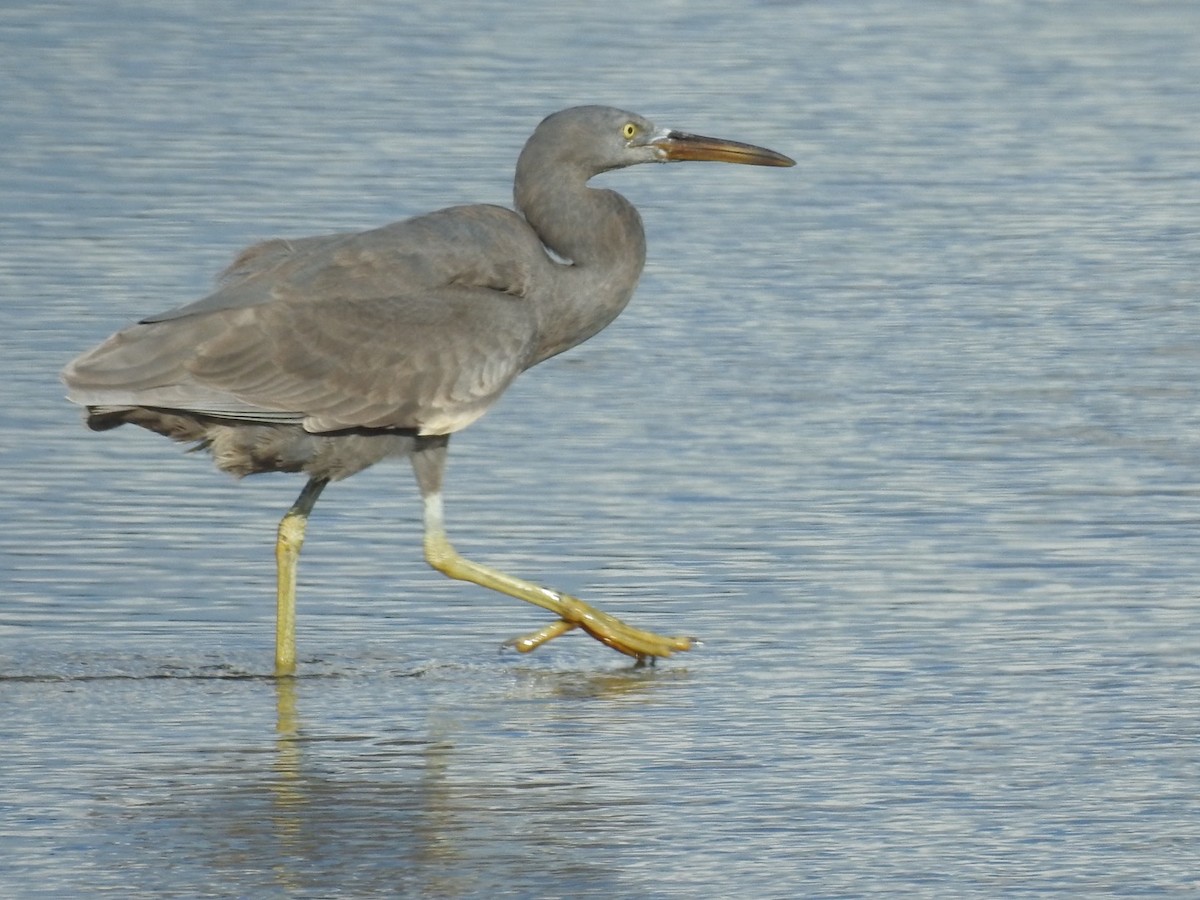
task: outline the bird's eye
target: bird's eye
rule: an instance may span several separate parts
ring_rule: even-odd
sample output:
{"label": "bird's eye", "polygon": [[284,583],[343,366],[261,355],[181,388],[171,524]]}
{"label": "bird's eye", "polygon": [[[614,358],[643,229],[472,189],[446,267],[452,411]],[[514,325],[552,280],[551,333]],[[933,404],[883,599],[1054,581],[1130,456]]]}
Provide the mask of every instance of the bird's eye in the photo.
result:
{"label": "bird's eye", "polygon": [[635,123],[627,122],[622,129],[622,135],[627,140],[632,140],[637,134],[639,129]]}

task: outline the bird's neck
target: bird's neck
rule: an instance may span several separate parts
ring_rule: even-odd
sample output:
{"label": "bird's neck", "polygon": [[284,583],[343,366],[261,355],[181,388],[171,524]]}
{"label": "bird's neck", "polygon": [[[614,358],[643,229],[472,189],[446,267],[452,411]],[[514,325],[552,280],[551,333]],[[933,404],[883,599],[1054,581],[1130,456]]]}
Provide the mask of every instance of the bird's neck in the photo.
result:
{"label": "bird's neck", "polygon": [[630,202],[612,190],[588,188],[583,173],[571,178],[543,181],[517,178],[516,205],[547,249],[565,262],[556,266],[548,290],[538,292],[539,345],[534,362],[539,362],[579,344],[605,327],[625,308],[631,298],[645,262],[645,238],[640,215]]}

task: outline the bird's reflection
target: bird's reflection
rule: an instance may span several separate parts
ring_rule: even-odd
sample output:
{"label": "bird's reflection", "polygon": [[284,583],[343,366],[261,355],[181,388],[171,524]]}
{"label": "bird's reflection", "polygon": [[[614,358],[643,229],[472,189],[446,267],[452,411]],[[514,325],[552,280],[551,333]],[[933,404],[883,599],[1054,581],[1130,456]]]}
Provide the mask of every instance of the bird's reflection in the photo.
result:
{"label": "bird's reflection", "polygon": [[[684,669],[630,668],[596,673],[530,669],[506,670],[507,702],[496,705],[455,703],[453,699],[477,673],[451,675],[445,694],[438,684],[437,701],[422,709],[420,722],[398,722],[391,734],[317,735],[306,721],[304,700],[321,701],[326,679],[274,678],[277,719],[269,793],[274,882],[289,892],[329,887],[326,870],[345,872],[355,866],[384,882],[384,873],[419,873],[424,896],[456,896],[479,885],[479,859],[502,853],[505,866],[528,865],[537,855],[538,834],[562,842],[561,830],[602,792],[591,791],[606,776],[592,771],[585,778],[569,774],[560,756],[559,734],[574,735],[611,716],[614,709],[652,702],[657,694],[689,676]],[[608,879],[604,865],[582,852],[572,865],[598,868],[589,878]],[[228,824],[245,834],[252,823]],[[613,814],[606,807],[599,819]]]}
{"label": "bird's reflection", "polygon": [[[300,842],[305,802],[305,795],[300,782],[300,748],[298,740],[298,722],[296,710],[297,679],[289,677],[275,677],[277,719],[276,726],[276,751],[273,768],[276,776],[271,783],[273,798],[272,826],[281,848],[295,850]],[[291,892],[302,888],[302,881],[291,867],[279,864],[275,869],[276,879],[280,886]]]}
{"label": "bird's reflection", "polygon": [[[303,793],[299,788],[300,750],[298,735],[299,728],[296,708],[297,690],[297,679],[290,677],[275,677],[277,721],[276,726],[276,752],[274,768],[277,777],[272,785],[277,813],[303,805]],[[282,835],[295,826],[295,819],[277,815],[277,825]]]}
{"label": "bird's reflection", "polygon": [[530,689],[547,697],[578,700],[650,699],[654,694],[668,685],[688,677],[688,670],[684,668],[657,669],[651,666],[631,666],[617,670],[591,673],[575,672],[552,672],[533,670],[526,672],[523,679]]}

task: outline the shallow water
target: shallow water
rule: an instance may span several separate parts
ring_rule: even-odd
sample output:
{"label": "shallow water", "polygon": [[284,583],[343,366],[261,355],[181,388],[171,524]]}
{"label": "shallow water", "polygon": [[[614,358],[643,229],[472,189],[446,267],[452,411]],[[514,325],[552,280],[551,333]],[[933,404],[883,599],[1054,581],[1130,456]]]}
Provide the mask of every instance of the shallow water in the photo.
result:
{"label": "shallow water", "polygon": [[[739,13],[719,3],[463,6],[457,16],[390,3],[182,6],[149,3],[61,4],[0,13],[5,165],[0,170],[1,391],[0,414],[0,892],[7,896],[765,896],[1153,894],[1200,888],[1200,739],[1197,595],[1199,165],[1200,9],[1189,3],[761,3]],[[701,649],[642,670],[576,634],[525,657],[499,652],[501,641],[545,623],[541,610],[440,578],[420,561],[419,504],[406,467],[383,465],[327,492],[314,513],[301,567],[298,679],[271,679],[273,526],[301,485],[285,476],[234,483],[148,433],[87,434],[55,379],[65,360],[126,322],[194,297],[241,246],[253,240],[367,226],[456,202],[507,202],[515,153],[541,115],[575,102],[616,102],[679,128],[759,142],[800,160],[791,171],[711,166],[645,167],[605,176],[644,212],[651,256],[635,303],[602,336],[526,376],[491,414],[454,440],[448,494],[451,536],[471,556],[582,595],[638,624],[701,636]]]}

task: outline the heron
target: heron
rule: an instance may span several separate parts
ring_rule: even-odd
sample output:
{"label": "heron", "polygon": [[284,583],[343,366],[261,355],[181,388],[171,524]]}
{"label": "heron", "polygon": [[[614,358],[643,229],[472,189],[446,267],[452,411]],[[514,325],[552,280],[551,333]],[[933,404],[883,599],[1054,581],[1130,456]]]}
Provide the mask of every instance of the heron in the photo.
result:
{"label": "heron", "polygon": [[264,472],[304,473],[308,480],[276,530],[276,676],[291,676],[296,670],[295,605],[297,565],[309,515],[325,488],[386,458],[409,458],[422,499],[424,558],[435,570],[545,608],[555,617],[547,626],[507,643],[524,653],[576,628],[643,664],[693,647],[692,637],[662,635],[636,628],[567,593],[551,590],[465,558],[451,545],[444,526],[443,481],[450,437],[484,415],[520,373],[589,339],[612,322],[630,301],[644,265],[647,246],[638,210],[619,193],[587,184],[596,174],[642,163],[707,160],[759,166],[792,167],[795,160],[762,147],[659,127],[640,115],[604,106],[580,106],[556,112],[540,122],[517,158],[513,209],[485,204],[455,206],[365,231],[266,241],[246,248],[221,275],[214,292],[194,302],[142,319],[77,357],[62,372],[69,400],[84,407],[87,426],[99,432],[130,423],[209,452],[218,468],[239,477]]}

